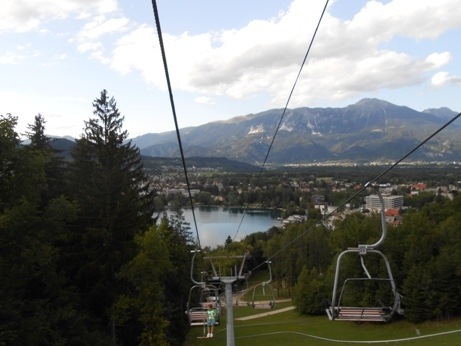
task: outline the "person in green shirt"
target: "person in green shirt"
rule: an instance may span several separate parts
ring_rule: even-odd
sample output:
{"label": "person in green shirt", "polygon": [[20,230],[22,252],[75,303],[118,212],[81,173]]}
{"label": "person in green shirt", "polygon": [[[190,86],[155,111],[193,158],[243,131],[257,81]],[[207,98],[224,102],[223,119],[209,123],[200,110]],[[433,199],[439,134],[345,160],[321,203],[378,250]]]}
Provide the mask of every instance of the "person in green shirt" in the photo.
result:
{"label": "person in green shirt", "polygon": [[213,337],[214,327],[216,323],[216,317],[217,311],[214,307],[213,309],[212,303],[208,305],[207,316],[207,328],[208,332],[207,337]]}

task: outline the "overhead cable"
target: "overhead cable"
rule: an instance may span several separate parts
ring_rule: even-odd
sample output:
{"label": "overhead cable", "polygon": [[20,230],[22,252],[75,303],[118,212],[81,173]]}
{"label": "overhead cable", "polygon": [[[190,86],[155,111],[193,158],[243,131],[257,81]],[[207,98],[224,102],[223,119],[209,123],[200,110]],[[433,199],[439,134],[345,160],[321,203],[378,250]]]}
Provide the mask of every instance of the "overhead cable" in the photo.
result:
{"label": "overhead cable", "polygon": [[201,249],[199,233],[195,214],[194,210],[194,206],[188,175],[184,154],[180,133],[177,119],[173,95],[169,74],[167,60],[164,46],[163,41],[162,33],[158,11],[156,0],[152,0],[152,3],[155,19],[159,42],[161,50],[162,58],[168,89],[171,107],[175,124],[175,127],[178,141],[182,163],[186,181],[189,199],[196,231],[197,243],[197,247]]}
{"label": "overhead cable", "polygon": [[[312,46],[322,20],[329,2],[329,0],[326,0],[324,7],[321,14],[314,32],[312,36],[304,57],[301,65],[290,92],[284,108],[281,116],[272,139],[260,170],[258,176],[257,181],[261,180],[260,179],[268,158],[273,145],[277,134],[280,128],[282,123],[290,101],[304,66]],[[237,230],[234,236],[233,240],[235,240],[237,236],[243,221],[245,214],[245,209]]]}

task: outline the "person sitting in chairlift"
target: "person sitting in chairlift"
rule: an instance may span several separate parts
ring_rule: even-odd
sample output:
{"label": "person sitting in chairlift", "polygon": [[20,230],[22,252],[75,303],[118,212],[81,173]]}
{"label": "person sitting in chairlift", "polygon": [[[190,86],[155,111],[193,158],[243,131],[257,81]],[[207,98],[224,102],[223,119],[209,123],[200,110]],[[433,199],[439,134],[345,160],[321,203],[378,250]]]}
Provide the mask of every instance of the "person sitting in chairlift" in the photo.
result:
{"label": "person sitting in chairlift", "polygon": [[216,318],[217,310],[212,306],[214,305],[210,304],[208,305],[207,316],[207,328],[208,332],[207,337],[213,337],[214,327],[216,323]]}

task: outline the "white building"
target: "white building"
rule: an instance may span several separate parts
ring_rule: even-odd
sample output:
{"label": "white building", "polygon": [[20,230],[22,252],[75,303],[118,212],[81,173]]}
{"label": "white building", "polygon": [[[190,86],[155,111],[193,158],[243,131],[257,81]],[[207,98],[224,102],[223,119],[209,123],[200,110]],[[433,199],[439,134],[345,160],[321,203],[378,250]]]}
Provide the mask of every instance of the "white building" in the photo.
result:
{"label": "white building", "polygon": [[[394,195],[391,195],[387,196],[383,196],[384,204],[384,208],[385,210],[390,209],[398,209],[403,206],[403,196]],[[378,195],[370,195],[365,197],[366,208],[370,210],[381,210],[381,203]]]}

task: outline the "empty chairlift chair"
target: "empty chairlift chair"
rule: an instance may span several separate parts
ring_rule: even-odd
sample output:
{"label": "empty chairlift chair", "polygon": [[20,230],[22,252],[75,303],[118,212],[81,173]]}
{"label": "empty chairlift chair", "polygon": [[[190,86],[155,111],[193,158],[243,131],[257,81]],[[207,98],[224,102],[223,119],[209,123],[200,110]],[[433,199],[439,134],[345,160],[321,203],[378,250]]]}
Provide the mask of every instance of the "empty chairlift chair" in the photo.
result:
{"label": "empty chairlift chair", "polygon": [[[269,280],[256,285],[253,287],[253,291],[251,305],[254,308],[264,308],[271,309],[275,307],[275,297],[274,290],[270,284],[272,280],[271,263],[270,261],[266,261],[268,267],[269,273]],[[260,295],[262,298],[258,300],[254,298],[258,287],[261,287],[261,293]]]}
{"label": "empty chairlift chair", "polygon": [[[389,261],[383,253],[375,249],[384,242],[387,231],[384,206],[384,201],[381,194],[378,189],[378,194],[381,205],[381,224],[382,232],[381,237],[375,244],[365,245],[359,245],[355,248],[349,248],[341,253],[337,259],[334,283],[331,304],[326,310],[329,319],[333,321],[382,322],[386,322],[390,321],[395,312],[403,315],[403,311],[400,307],[400,301],[401,297],[396,288]],[[378,304],[371,306],[359,306],[357,303],[352,306],[343,305],[346,288],[358,283],[363,285],[362,286],[374,284],[383,285],[391,299],[384,303],[376,299]],[[349,278],[344,281],[338,297],[339,279],[339,274],[341,270],[341,262],[344,256],[351,253],[359,256],[361,265],[365,273],[366,277]],[[387,277],[372,277],[366,267],[364,258],[372,254],[379,255],[386,268],[387,273]]]}

